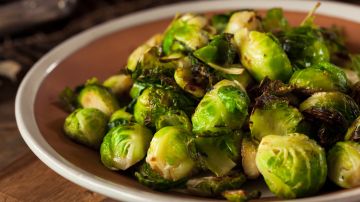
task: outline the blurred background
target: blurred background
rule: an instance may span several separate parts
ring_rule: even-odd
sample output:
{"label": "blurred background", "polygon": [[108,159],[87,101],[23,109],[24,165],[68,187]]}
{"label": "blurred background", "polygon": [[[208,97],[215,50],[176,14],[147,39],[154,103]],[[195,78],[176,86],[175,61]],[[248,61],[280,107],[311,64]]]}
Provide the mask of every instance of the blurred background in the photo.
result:
{"label": "blurred background", "polygon": [[[63,201],[64,196],[69,196],[66,201],[106,201],[111,200],[86,190],[72,183],[57,175],[38,160],[30,151],[22,140],[16,126],[14,111],[14,102],[17,88],[26,73],[36,61],[55,46],[77,33],[111,19],[137,11],[166,4],[180,2],[180,0],[0,0],[0,139],[0,201],[39,201],[43,195],[50,201]],[[360,4],[360,0],[347,0],[346,3]],[[47,187],[39,189],[43,184],[52,185]],[[30,194],[37,190],[37,196]],[[50,195],[55,191],[56,195]]]}

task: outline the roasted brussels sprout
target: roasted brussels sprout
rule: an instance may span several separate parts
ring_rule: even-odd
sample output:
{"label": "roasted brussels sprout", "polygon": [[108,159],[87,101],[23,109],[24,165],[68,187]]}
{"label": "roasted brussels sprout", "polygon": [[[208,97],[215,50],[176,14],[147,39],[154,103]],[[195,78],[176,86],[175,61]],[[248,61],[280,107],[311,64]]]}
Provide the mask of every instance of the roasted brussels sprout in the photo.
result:
{"label": "roasted brussels sprout", "polygon": [[293,198],[307,196],[314,194],[322,187],[326,179],[327,171],[326,157],[323,149],[307,136],[302,134],[290,134],[286,136],[270,135],[264,137],[260,143],[256,157],[256,164],[270,190],[277,196],[283,198]]}
{"label": "roasted brussels sprout", "polygon": [[242,171],[234,171],[228,175],[220,177],[210,176],[201,177],[189,179],[186,184],[187,189],[190,193],[201,196],[212,197],[217,197],[222,195],[220,194],[227,190],[232,190],[241,188],[241,187],[244,183],[246,181],[246,177],[240,172]]}
{"label": "roasted brussels sprout", "polygon": [[256,99],[256,103],[250,116],[250,122],[249,124],[252,137],[260,141],[264,137],[268,135],[286,135],[291,133],[303,131],[305,127],[303,124],[304,117],[302,115],[298,110],[298,109],[292,106],[285,100],[272,95],[263,95]]}
{"label": "roasted brussels sprout", "polygon": [[182,109],[186,112],[190,112],[194,107],[194,102],[184,95],[180,93],[170,89],[160,88],[161,87],[152,86],[143,91],[141,95],[137,99],[137,101],[134,107],[134,117],[137,123],[151,127],[155,127],[156,122],[159,117],[160,116],[167,113],[170,110]]}
{"label": "roasted brussels sprout", "polygon": [[282,8],[272,8],[267,11],[266,16],[262,19],[262,23],[263,29],[267,32],[275,32],[288,30],[290,27],[290,26],[286,18],[284,17]]}
{"label": "roasted brussels sprout", "polygon": [[106,114],[106,115],[110,116],[113,112],[120,108],[118,102],[113,94],[105,87],[98,84],[96,79],[92,80],[90,80],[86,83],[84,87],[79,93],[77,100],[81,108],[94,108],[98,109]]}
{"label": "roasted brussels sprout", "polygon": [[160,115],[155,124],[156,128],[157,131],[164,127],[169,126],[175,126],[182,127],[187,130],[190,131],[192,130],[192,125],[189,118],[188,117],[184,111],[180,110],[170,110],[170,111],[163,113],[165,114]]}
{"label": "roasted brussels sprout", "polygon": [[120,74],[118,75],[114,75],[110,77],[103,82],[103,86],[104,86],[110,89],[113,94],[119,96],[123,95],[129,91],[133,84],[132,80],[130,75]]}
{"label": "roasted brussels sprout", "polygon": [[233,134],[226,134],[221,136],[213,137],[197,137],[195,140],[196,147],[198,154],[200,162],[205,170],[209,170],[217,176],[223,176],[229,173],[231,169],[235,167],[240,154],[240,148],[241,136],[237,132]]}
{"label": "roasted brussels sprout", "polygon": [[203,97],[206,91],[206,86],[208,83],[207,79],[200,75],[198,76],[194,76],[199,74],[197,74],[193,72],[193,67],[191,59],[187,57],[186,57],[177,63],[179,64],[174,74],[174,78],[179,87],[181,88],[195,97],[199,98]]}
{"label": "roasted brussels sprout", "polygon": [[246,29],[250,31],[255,30],[260,30],[261,28],[261,23],[258,18],[255,12],[253,11],[240,11],[232,14],[226,27],[224,31],[226,33],[230,33],[234,34],[239,31],[243,29]]}
{"label": "roasted brussels sprout", "polygon": [[260,198],[261,194],[261,192],[257,190],[252,191],[250,192],[246,192],[243,190],[228,190],[230,191],[226,191],[222,194],[228,201],[233,202],[246,202],[253,199],[257,199]]}
{"label": "roasted brussels sprout", "polygon": [[343,70],[332,64],[327,62],[321,62],[314,65],[309,68],[299,70],[294,73],[291,78],[289,82],[291,84],[297,89],[304,93],[311,94],[315,92],[334,91],[338,91],[346,93],[348,90],[348,83],[347,78]]}
{"label": "roasted brussels sprout", "polygon": [[334,26],[334,25],[328,28],[321,27],[320,30],[321,33],[330,55],[330,62],[335,64],[341,66],[349,60],[349,52],[345,44],[344,30],[340,27]]}
{"label": "roasted brussels sprout", "polygon": [[208,42],[209,39],[208,32],[204,29],[207,24],[207,20],[204,16],[195,14],[187,13],[189,14],[180,15],[176,16],[165,32],[164,35],[162,46],[163,51],[165,55],[168,55],[175,52],[186,52],[195,50],[203,46]]}
{"label": "roasted brussels sprout", "polygon": [[360,144],[349,141],[344,142],[337,142],[334,147],[332,147],[328,154],[327,158],[328,162],[328,175],[331,181],[332,181],[339,186],[345,188],[350,188],[360,186]]}
{"label": "roasted brussels sprout", "polygon": [[236,47],[232,44],[233,35],[225,33],[220,35],[215,36],[211,42],[207,45],[195,51],[194,51],[193,55],[203,62],[210,66],[210,67],[223,74],[230,74],[237,75],[241,74],[245,70],[238,64],[234,64],[237,53]]}
{"label": "roasted brussels sprout", "polygon": [[143,60],[144,55],[151,47],[160,45],[160,44],[162,40],[162,36],[161,34],[157,34],[152,37],[146,42],[142,45],[135,49],[130,55],[128,59],[127,65],[127,69],[131,71],[135,71],[139,62],[142,60]]}
{"label": "roasted brussels sprout", "polygon": [[280,46],[276,38],[272,35],[268,33],[263,33],[255,31],[248,32],[247,30],[243,30],[235,33],[235,41],[239,48],[241,60],[242,64],[246,67],[251,75],[258,81],[260,81],[266,77],[268,77],[273,80],[277,80],[288,81],[292,75],[293,71],[291,64],[287,56]]}
{"label": "roasted brussels sprout", "polygon": [[120,109],[116,111],[111,115],[108,125],[108,126],[110,129],[115,127],[119,125],[124,125],[128,124],[132,122],[135,122],[134,119],[133,115],[130,113],[125,111],[125,109]]}
{"label": "roasted brussels sprout", "polygon": [[156,47],[152,47],[145,51],[142,57],[138,62],[137,66],[136,67],[132,72],[132,77],[134,80],[141,81],[156,83],[160,83],[163,81],[161,80],[166,80],[173,77],[174,72],[176,69],[178,65],[176,61],[167,61],[165,62],[161,61],[160,55],[161,53],[160,48]]}
{"label": "roasted brussels sprout", "polygon": [[215,28],[217,33],[223,33],[226,27],[228,22],[229,22],[230,18],[233,13],[234,12],[228,12],[230,13],[219,14],[213,15],[210,20],[211,25]]}
{"label": "roasted brussels sprout", "polygon": [[348,141],[360,142],[360,117],[358,117],[351,125],[348,129],[346,134],[345,136],[345,140]]}
{"label": "roasted brussels sprout", "polygon": [[192,134],[188,131],[180,127],[172,126],[168,126],[163,128],[156,132],[152,140],[151,139],[150,147],[147,153],[146,161],[154,171],[164,178],[169,180],[176,181],[190,176],[194,170],[196,164],[194,160],[195,152],[195,147],[194,147]]}
{"label": "roasted brussels sprout", "polygon": [[145,162],[139,168],[135,173],[135,176],[140,183],[144,185],[153,189],[163,191],[171,189],[171,188],[182,187],[186,184],[186,179],[182,179],[175,181],[163,178],[162,176],[153,170],[151,168],[149,164]]}
{"label": "roasted brussels sprout", "polygon": [[113,128],[107,133],[101,145],[100,152],[101,160],[104,165],[110,169],[115,170],[125,170],[132,166],[144,158],[149,145],[152,138],[152,134],[150,130],[145,127],[135,123],[135,124],[124,125],[120,125]]}
{"label": "roasted brussels sprout", "polygon": [[320,62],[329,62],[330,56],[329,52],[323,38],[319,30],[310,26],[301,26],[299,27],[293,28],[285,32],[283,36],[278,36],[283,48],[291,62],[294,68],[300,69],[311,66]]}
{"label": "roasted brussels sprout", "polygon": [[65,119],[64,128],[65,133],[67,136],[75,141],[95,149],[99,148],[104,136],[106,132],[106,127],[108,119],[106,114],[97,109],[93,108],[85,108],[83,109],[78,109],[73,112]]}
{"label": "roasted brussels sprout", "polygon": [[255,157],[256,159],[257,148],[259,143],[255,140],[250,137],[246,136],[244,137],[243,138],[241,144],[241,154],[242,166],[244,173],[248,179],[255,179],[259,177],[260,175],[259,171],[256,166]]}
{"label": "roasted brussels sprout", "polygon": [[250,101],[246,93],[241,86],[237,85],[235,82],[227,80],[222,80],[216,84],[212,90],[206,93],[198,105],[192,117],[193,128],[193,132],[201,136],[215,136],[217,135],[231,132],[232,130],[241,129],[242,126],[248,114],[248,106]]}
{"label": "roasted brussels sprout", "polygon": [[360,111],[358,106],[353,99],[349,96],[345,94],[338,92],[320,92],[314,94],[303,102],[301,103],[299,108],[306,118],[315,128],[317,132],[316,138],[319,143],[320,144],[325,147],[329,147],[338,141],[343,140],[347,129],[352,122],[360,115]]}

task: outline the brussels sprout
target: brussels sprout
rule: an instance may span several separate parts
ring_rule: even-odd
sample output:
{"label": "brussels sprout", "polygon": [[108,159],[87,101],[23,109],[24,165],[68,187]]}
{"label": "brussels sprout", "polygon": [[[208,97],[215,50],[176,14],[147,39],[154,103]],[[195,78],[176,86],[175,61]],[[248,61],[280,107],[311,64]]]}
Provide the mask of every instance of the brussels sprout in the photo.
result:
{"label": "brussels sprout", "polygon": [[256,103],[250,116],[250,126],[251,136],[256,139],[260,141],[265,136],[273,134],[274,135],[287,135],[287,134],[301,131],[304,127],[302,122],[304,118],[300,112],[294,107],[290,106],[286,100],[270,95],[264,95],[256,99]]}
{"label": "brussels sprout", "polygon": [[153,36],[150,39],[142,45],[135,49],[130,55],[128,59],[127,65],[127,69],[131,71],[135,71],[139,62],[142,60],[143,60],[144,55],[151,47],[160,45],[160,44],[162,40],[162,36],[161,34],[157,34]]}
{"label": "brussels sprout", "polygon": [[344,139],[344,136],[348,127],[360,114],[359,108],[353,99],[349,96],[339,92],[322,92],[314,94],[310,97],[300,104],[300,110],[304,115],[309,122],[311,122],[314,128],[317,132],[316,137],[317,141],[324,147],[328,147],[339,141]]}
{"label": "brussels sprout", "polygon": [[229,190],[231,191],[226,191],[222,194],[228,201],[233,202],[245,202],[253,199],[257,199],[261,197],[261,192],[257,190],[252,191],[248,193],[243,190]]}
{"label": "brussels sprout", "polygon": [[225,32],[234,34],[240,30],[245,29],[249,30],[249,31],[262,29],[261,28],[261,23],[256,14],[254,11],[240,11],[232,14],[226,27],[224,31]]}
{"label": "brussels sprout", "polygon": [[290,26],[286,18],[284,17],[282,8],[272,8],[267,11],[266,16],[262,19],[262,23],[263,27],[266,32],[272,32],[288,30],[290,27]]}
{"label": "brussels sprout", "polygon": [[344,32],[343,28],[334,25],[328,28],[320,28],[320,31],[322,35],[330,55],[330,61],[335,64],[342,66],[345,62],[349,60],[349,52],[346,46],[345,45],[345,39]]}
{"label": "brussels sprout", "polygon": [[116,111],[111,115],[108,125],[108,126],[110,129],[115,127],[119,125],[126,125],[132,122],[134,122],[134,118],[132,114],[128,112],[125,111],[125,109],[120,109]]}
{"label": "brussels sprout", "polygon": [[198,154],[200,162],[204,168],[209,170],[217,176],[223,176],[230,172],[230,170],[236,166],[236,162],[239,157],[240,151],[239,145],[241,140],[239,134],[235,133],[236,134],[228,134],[220,136],[214,137],[197,137],[195,140],[196,147]]}
{"label": "brussels sprout", "polygon": [[[302,103],[299,108],[301,112],[310,113],[311,115],[311,110],[317,110],[318,114],[313,114],[313,116],[319,116],[317,117],[323,116],[320,111],[328,111],[336,113],[337,112],[344,117],[347,124],[351,124],[360,114],[360,111],[358,106],[353,99],[349,96],[345,94],[338,92],[320,92],[314,94]],[[324,118],[331,118],[326,114]]]}
{"label": "brussels sprout", "polygon": [[170,110],[164,114],[159,116],[159,118],[157,119],[155,124],[156,128],[157,131],[164,127],[169,126],[175,126],[182,127],[187,130],[190,131],[192,130],[192,125],[189,118],[188,117],[184,111],[180,110]]}
{"label": "brussels sprout", "polygon": [[158,82],[163,80],[167,78],[172,78],[175,70],[176,70],[177,66],[178,65],[176,61],[162,62],[160,56],[160,49],[157,47],[152,47],[145,51],[143,55],[143,56],[139,61],[136,67],[137,68],[132,71],[132,78],[139,81],[154,82]]}
{"label": "brussels sprout", "polygon": [[231,190],[238,189],[243,185],[246,180],[246,177],[239,171],[235,171],[237,172],[230,173],[229,175],[220,177],[210,176],[194,178],[188,180],[186,184],[187,189],[190,193],[201,196],[212,197],[216,197],[221,195],[221,193],[227,190]]}
{"label": "brussels sprout", "polygon": [[179,62],[179,65],[174,74],[174,78],[176,82],[180,88],[198,98],[204,97],[206,85],[208,82],[204,77],[198,74],[194,73],[193,72],[192,67],[192,62],[190,58],[187,57],[182,60],[182,62]]}
{"label": "brussels sprout", "polygon": [[229,23],[230,18],[233,13],[234,12],[228,12],[230,13],[221,14],[217,14],[212,16],[210,22],[212,26],[216,29],[217,33],[222,33],[225,29],[227,25],[228,21]]}
{"label": "brussels sprout", "polygon": [[290,79],[289,83],[295,86],[295,88],[305,93],[310,93],[328,91],[335,91],[348,92],[348,83],[347,78],[343,70],[332,64],[327,62],[321,62],[309,68],[302,69],[295,72]]}
{"label": "brussels sprout", "polygon": [[138,171],[135,172],[135,176],[140,183],[144,185],[153,189],[163,191],[168,190],[172,188],[181,187],[186,183],[186,179],[182,179],[175,181],[166,179],[161,176],[156,172],[152,170],[149,164],[145,162],[139,167]]}
{"label": "brussels sprout", "polygon": [[283,48],[291,62],[294,67],[302,69],[302,68],[309,67],[320,62],[328,62],[330,59],[330,55],[326,45],[319,30],[308,26],[302,26],[300,27],[293,28],[285,32],[283,36],[278,37],[281,43]]}
{"label": "brussels sprout", "polygon": [[245,174],[248,179],[255,179],[259,177],[260,175],[259,171],[256,166],[255,157],[256,157],[257,149],[259,143],[249,137],[244,137],[242,140],[241,147],[241,151],[242,167]]}
{"label": "brussels sprout", "polygon": [[283,198],[294,198],[312,195],[318,191],[323,185],[326,179],[327,173],[326,157],[323,149],[305,135],[301,134],[290,134],[286,136],[269,135],[263,138],[259,145],[256,157],[256,164],[270,190],[277,196]]}
{"label": "brussels sprout", "polygon": [[212,90],[206,93],[198,105],[192,117],[193,128],[193,132],[201,136],[215,136],[217,135],[231,132],[233,130],[240,129],[248,115],[248,106],[250,101],[245,91],[238,85],[235,82],[227,80],[222,80],[216,84]]}
{"label": "brussels sprout", "polygon": [[90,147],[93,148],[98,149],[101,143],[106,132],[106,126],[108,119],[106,115],[98,109],[92,108],[86,108],[82,109],[78,109],[73,112],[65,119],[64,128],[63,128],[67,136],[75,141]]}
{"label": "brussels sprout", "polygon": [[274,36],[268,33],[268,34],[255,31],[248,32],[247,30],[236,32],[235,37],[235,41],[239,48],[240,52],[241,61],[243,65],[247,68],[250,74],[258,81],[260,81],[266,77],[266,76],[273,80],[288,81],[291,76],[293,72],[290,62],[285,52],[281,49],[280,45]]}
{"label": "brussels sprout", "polygon": [[98,84],[97,85],[97,80],[93,80],[95,81],[88,81],[84,88],[80,91],[77,100],[81,108],[94,108],[98,109],[103,112],[107,115],[110,116],[115,110],[119,109],[119,105],[115,97],[112,93],[108,91],[108,89]]}
{"label": "brussels sprout", "polygon": [[76,110],[78,104],[77,101],[77,96],[75,92],[70,88],[69,87],[65,87],[60,93],[59,95],[59,99],[60,103],[64,110],[65,110],[68,112],[72,112],[75,110]]}
{"label": "brussels sprout", "polygon": [[187,97],[173,90],[153,86],[144,90],[140,96],[137,99],[136,103],[134,107],[134,117],[136,121],[142,125],[144,125],[154,128],[158,118],[170,110],[182,109],[186,112],[189,112],[193,110],[194,102]]}
{"label": "brussels sprout", "polygon": [[169,26],[165,32],[162,45],[163,51],[166,56],[174,52],[186,52],[195,50],[203,46],[207,43],[209,38],[208,34],[205,30],[205,26],[207,25],[207,19],[203,16],[189,13],[182,15],[176,16],[172,23]]}
{"label": "brussels sprout", "polygon": [[119,96],[123,95],[127,92],[128,92],[131,87],[133,84],[132,80],[130,75],[120,74],[118,75],[114,75],[110,77],[103,82],[103,86],[104,86],[110,89],[113,94]]}
{"label": "brussels sprout", "polygon": [[168,126],[163,128],[156,132],[152,140],[151,139],[150,147],[147,153],[146,161],[154,171],[161,175],[164,178],[169,180],[176,181],[188,177],[192,174],[196,164],[193,159],[195,151],[195,148],[192,142],[192,134],[188,131],[180,127],[172,126]]}
{"label": "brussels sprout", "polygon": [[223,73],[230,74],[240,74],[245,70],[238,64],[234,64],[236,55],[236,48],[231,41],[234,35],[225,33],[220,35],[215,36],[211,42],[207,45],[195,51],[194,51],[193,55],[214,69]]}
{"label": "brussels sprout", "polygon": [[351,125],[348,129],[346,134],[345,136],[345,140],[348,141],[360,142],[360,117],[358,117]]}
{"label": "brussels sprout", "polygon": [[331,181],[332,181],[339,186],[345,188],[350,188],[360,186],[360,144],[353,142],[348,141],[344,142],[338,142],[329,152],[327,157],[328,163],[328,175]]}
{"label": "brussels sprout", "polygon": [[101,145],[100,151],[101,159],[103,164],[110,169],[115,170],[125,170],[138,162],[144,158],[149,145],[152,138],[152,134],[150,130],[145,127],[138,124],[130,124],[128,125],[120,125],[113,128],[107,133]]}

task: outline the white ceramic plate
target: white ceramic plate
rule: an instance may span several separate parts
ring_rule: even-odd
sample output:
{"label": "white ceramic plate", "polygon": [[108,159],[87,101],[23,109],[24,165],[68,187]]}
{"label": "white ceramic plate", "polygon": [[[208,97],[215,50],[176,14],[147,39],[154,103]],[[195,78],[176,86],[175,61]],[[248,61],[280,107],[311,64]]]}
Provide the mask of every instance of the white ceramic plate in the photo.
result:
{"label": "white ceramic plate", "polygon": [[[134,201],[183,202],[182,195],[173,195],[143,191],[122,185],[99,177],[76,166],[63,157],[48,144],[41,133],[35,120],[34,107],[35,98],[43,80],[53,71],[62,60],[76,51],[99,38],[119,30],[146,23],[158,20],[172,17],[175,13],[190,12],[205,12],[217,10],[230,10],[246,8],[263,9],[274,7],[281,7],[287,10],[307,12],[314,6],[315,2],[310,1],[268,0],[252,0],[244,1],[229,0],[225,1],[204,1],[183,3],[160,7],[144,11],[131,14],[108,22],[90,29],[71,38],[55,48],[34,65],[23,80],[19,88],[16,99],[16,119],[18,126],[23,138],[32,151],[48,166],[56,172],[71,181],[95,192],[97,192],[112,198],[124,201]],[[330,2],[323,2],[317,13],[349,20],[360,23],[360,9],[355,6]],[[360,189],[353,189],[347,191],[308,198],[298,199],[295,201],[357,201],[360,196]],[[193,198],[185,201],[213,201],[213,199]]]}

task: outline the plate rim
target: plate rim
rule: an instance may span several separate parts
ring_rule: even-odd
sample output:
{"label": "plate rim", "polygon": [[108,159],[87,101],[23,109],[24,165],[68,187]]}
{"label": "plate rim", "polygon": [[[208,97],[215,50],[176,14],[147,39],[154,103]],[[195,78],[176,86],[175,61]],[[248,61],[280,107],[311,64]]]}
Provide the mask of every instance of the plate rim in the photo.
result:
{"label": "plate rim", "polygon": [[[140,201],[144,202],[153,201],[164,201],[183,202],[182,197],[145,192],[100,178],[72,164],[55,151],[46,141],[42,136],[36,122],[34,111],[34,105],[36,96],[41,84],[48,74],[52,72],[62,60],[88,44],[98,39],[114,32],[129,28],[137,25],[171,17],[178,12],[203,12],[215,10],[237,9],[242,8],[267,9],[273,7],[283,7],[285,10],[306,12],[312,8],[316,2],[312,1],[294,0],[290,1],[284,0],[244,0],[246,1],[232,0],[223,1],[217,0],[210,1],[184,2],[147,9],[123,16],[106,22],[84,31],[64,41],[49,52],[33,65],[22,81],[17,92],[15,102],[15,115],[17,124],[21,135],[25,142],[35,155],[44,163],[58,174],[74,183],[93,191],[115,199],[126,201]],[[316,13],[360,23],[360,7],[355,5],[343,3],[325,1]],[[292,201],[330,201],[349,199],[355,196],[360,196],[360,188],[356,188],[338,193],[329,194],[293,200]],[[219,200],[199,198],[199,199],[186,200],[190,202],[194,201],[219,201]]]}

